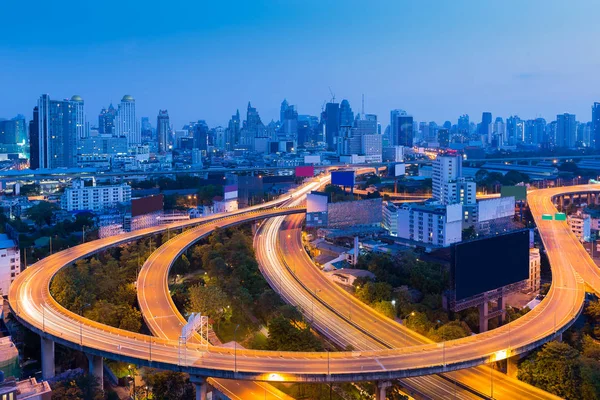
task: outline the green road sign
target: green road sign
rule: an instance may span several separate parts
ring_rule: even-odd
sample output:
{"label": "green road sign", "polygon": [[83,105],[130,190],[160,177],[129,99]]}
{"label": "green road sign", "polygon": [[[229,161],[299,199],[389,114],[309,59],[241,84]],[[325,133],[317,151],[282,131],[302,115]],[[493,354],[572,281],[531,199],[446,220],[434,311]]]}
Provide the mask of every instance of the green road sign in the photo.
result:
{"label": "green road sign", "polygon": [[542,220],[553,220],[553,216],[550,214],[543,214],[542,216]]}
{"label": "green road sign", "polygon": [[566,221],[566,214],[564,213],[556,213],[555,216],[555,220],[560,221]]}

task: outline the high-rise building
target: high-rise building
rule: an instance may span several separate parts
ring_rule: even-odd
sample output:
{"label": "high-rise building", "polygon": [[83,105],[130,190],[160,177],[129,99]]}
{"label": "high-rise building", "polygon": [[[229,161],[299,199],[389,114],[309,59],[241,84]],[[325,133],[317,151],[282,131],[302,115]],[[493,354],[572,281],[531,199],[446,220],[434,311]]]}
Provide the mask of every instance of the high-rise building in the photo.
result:
{"label": "high-rise building", "polygon": [[576,143],[576,125],[577,127],[576,116],[573,114],[565,113],[563,114],[557,115],[556,140],[555,144],[558,147],[567,148],[571,148],[575,147]]}
{"label": "high-rise building", "polygon": [[98,134],[108,134],[115,135],[115,122],[116,110],[111,102],[108,109],[102,109],[98,117]]}
{"label": "high-rise building", "polygon": [[337,138],[339,135],[339,115],[340,107],[339,103],[327,103],[325,107],[324,118],[325,116],[325,134],[327,146],[330,151],[336,148]]}
{"label": "high-rise building", "polygon": [[286,100],[282,104],[282,108],[285,102],[287,108],[283,111],[280,128],[280,132],[283,137],[282,140],[288,140],[297,141],[298,133],[298,113],[294,105],[288,105]]}
{"label": "high-rise building", "polygon": [[115,120],[115,131],[117,136],[125,136],[128,140],[128,146],[142,144],[140,125],[136,117],[135,100],[131,95],[125,95],[122,99],[120,104],[119,104]]}
{"label": "high-rise building", "polygon": [[198,149],[201,151],[208,151],[208,144],[209,128],[205,120],[199,120],[194,126],[193,134],[194,144],[194,148]]}
{"label": "high-rise building", "polygon": [[340,105],[339,112],[339,127],[353,126],[354,122],[354,114],[347,99],[343,99]]}
{"label": "high-rise building", "polygon": [[437,130],[437,140],[440,148],[447,148],[449,145],[450,136],[449,135],[449,130],[445,128],[442,128]]}
{"label": "high-rise building", "polygon": [[79,139],[87,137],[89,132],[86,128],[84,108],[84,102],[81,96],[73,95],[71,99],[76,117],[76,122],[77,138]]}
{"label": "high-rise building", "polygon": [[475,203],[476,199],[476,183],[462,177],[462,156],[438,156],[432,164],[432,197],[442,204],[461,204],[466,205]]}
{"label": "high-rise building", "polygon": [[401,115],[397,117],[397,122],[396,122],[398,130],[397,133],[395,145],[398,145],[408,147],[412,147],[413,145],[414,128],[413,125],[413,117],[409,115]]}
{"label": "high-rise building", "polygon": [[36,141],[37,143],[31,146],[31,168],[36,169],[70,168],[76,166],[76,158],[80,132],[78,125],[82,104],[79,100],[51,100],[48,94],[43,94],[38,101],[38,107],[34,111],[34,120],[30,127],[37,128],[37,132],[30,131],[30,142]]}
{"label": "high-rise building", "polygon": [[461,116],[460,116],[458,120],[457,129],[458,129],[458,133],[464,136],[469,136],[470,134],[470,128],[469,115],[465,114]]}
{"label": "high-rise building", "polygon": [[240,118],[239,110],[236,110],[236,114],[232,116],[228,124],[229,136],[231,141],[230,146],[227,150],[231,150],[231,147],[237,144],[239,144],[240,140],[241,119]]}
{"label": "high-rise building", "polygon": [[33,110],[33,119],[29,123],[29,132],[30,154],[29,162],[30,166],[30,169],[40,169],[40,149],[39,126],[39,109],[36,105]]}
{"label": "high-rise building", "polygon": [[399,129],[398,122],[398,117],[400,116],[407,115],[406,111],[399,109],[395,109],[390,111],[390,119],[389,132],[391,144],[395,146],[399,145],[397,142]]}
{"label": "high-rise building", "polygon": [[505,145],[513,146],[524,141],[524,122],[517,116],[512,116],[507,119],[506,126],[506,139]]}
{"label": "high-rise building", "polygon": [[506,135],[506,126],[502,118],[503,117],[497,117],[493,125],[492,131],[493,139],[492,141],[496,143],[496,146],[503,146],[507,144]]}
{"label": "high-rise building", "polygon": [[0,153],[20,153],[26,140],[27,127],[26,126],[25,117],[21,116],[18,116],[10,120],[0,120]]}
{"label": "high-rise building", "polygon": [[595,149],[600,149],[600,102],[595,102],[592,107],[592,142],[593,140],[592,147]]}
{"label": "high-rise building", "polygon": [[170,132],[170,122],[168,112],[167,110],[159,110],[157,118],[157,127],[158,145],[158,149],[159,153],[164,153],[169,150]]}
{"label": "high-rise building", "polygon": [[283,124],[283,122],[285,118],[285,113],[289,106],[289,104],[286,99],[284,99],[281,104],[280,111],[280,117],[279,121]]}

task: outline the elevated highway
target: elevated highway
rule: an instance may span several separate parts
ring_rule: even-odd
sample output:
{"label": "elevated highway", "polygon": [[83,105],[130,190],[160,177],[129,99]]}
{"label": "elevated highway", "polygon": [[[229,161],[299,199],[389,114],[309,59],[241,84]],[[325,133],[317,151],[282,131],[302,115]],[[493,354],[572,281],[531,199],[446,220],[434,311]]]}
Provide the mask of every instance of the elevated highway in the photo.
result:
{"label": "elevated highway", "polygon": [[[516,321],[495,330],[466,338],[446,342],[443,346],[429,343],[390,349],[327,353],[273,352],[250,350],[237,350],[194,344],[182,345],[176,341],[128,332],[91,321],[65,309],[52,298],[49,291],[50,280],[62,267],[107,248],[185,224],[157,227],[82,244],[50,256],[28,268],[12,284],[9,295],[10,304],[18,319],[31,329],[41,335],[44,349],[44,341],[58,342],[83,351],[93,356],[105,357],[148,366],[187,372],[194,376],[272,381],[330,382],[339,381],[386,380],[453,371],[503,359],[532,349],[555,338],[568,328],[581,311],[585,294],[582,276],[590,280],[590,286],[598,288],[597,273],[591,271],[591,260],[565,224],[557,221],[541,221],[541,213],[555,211],[551,199],[556,193],[540,190],[530,203],[549,254],[553,275],[553,285],[548,295],[536,309]],[[238,214],[227,218],[239,218],[241,222],[262,217],[273,217],[272,213],[289,211],[281,210],[250,212],[247,218]],[[175,260],[164,257],[160,259],[169,265]],[[173,242],[168,242],[163,246],[171,246]]]}

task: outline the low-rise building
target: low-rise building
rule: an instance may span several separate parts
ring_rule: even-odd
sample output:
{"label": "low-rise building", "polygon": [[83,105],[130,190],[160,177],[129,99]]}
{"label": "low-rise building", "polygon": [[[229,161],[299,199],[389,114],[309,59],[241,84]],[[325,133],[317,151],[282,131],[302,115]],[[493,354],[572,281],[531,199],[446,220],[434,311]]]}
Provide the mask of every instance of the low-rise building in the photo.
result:
{"label": "low-rise building", "polygon": [[37,382],[36,378],[31,378],[19,381],[15,380],[13,377],[0,383],[0,400],[51,400],[52,396],[52,391],[48,381]]}
{"label": "low-rise building", "polygon": [[539,292],[541,285],[541,261],[540,250],[537,248],[531,248],[529,258],[529,279],[528,288],[530,292]]}
{"label": "low-rise building", "polygon": [[115,207],[120,204],[131,202],[131,187],[125,183],[116,185],[96,186],[94,181],[92,186],[86,186],[83,180],[76,179],[72,183],[71,187],[66,188],[61,200],[61,208],[68,211],[78,211],[87,210],[96,212]]}
{"label": "low-rise building", "polygon": [[569,215],[567,218],[567,222],[570,228],[578,239],[582,242],[590,240],[591,236],[591,219],[589,215],[579,213],[575,215]]}
{"label": "low-rise building", "polygon": [[444,247],[448,246],[453,243],[461,241],[462,237],[462,205],[458,204],[449,205],[423,204],[403,204],[398,211],[398,237],[435,246]]}
{"label": "low-rise building", "polygon": [[20,251],[16,242],[8,237],[6,234],[0,234],[0,295],[4,296],[8,295],[10,285],[21,272],[20,255]]}

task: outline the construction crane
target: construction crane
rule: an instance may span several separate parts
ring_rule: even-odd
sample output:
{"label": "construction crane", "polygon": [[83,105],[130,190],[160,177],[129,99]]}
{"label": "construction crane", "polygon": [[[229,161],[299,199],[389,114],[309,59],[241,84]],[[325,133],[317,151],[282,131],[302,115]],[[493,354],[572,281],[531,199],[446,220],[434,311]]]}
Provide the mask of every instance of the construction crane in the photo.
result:
{"label": "construction crane", "polygon": [[332,90],[330,86],[329,89],[331,96],[331,103],[335,103],[335,95]]}

